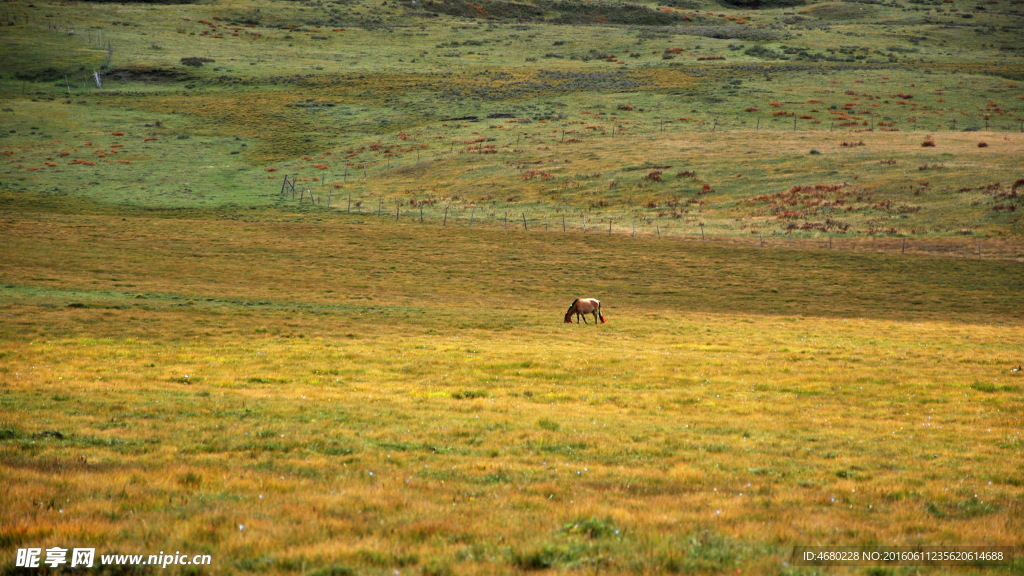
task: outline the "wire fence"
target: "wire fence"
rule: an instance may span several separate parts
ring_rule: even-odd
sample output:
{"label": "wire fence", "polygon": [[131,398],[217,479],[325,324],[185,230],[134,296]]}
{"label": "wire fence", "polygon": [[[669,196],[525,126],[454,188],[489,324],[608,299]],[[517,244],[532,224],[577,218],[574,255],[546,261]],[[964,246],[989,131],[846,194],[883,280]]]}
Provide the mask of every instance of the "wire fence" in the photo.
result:
{"label": "wire fence", "polygon": [[[483,227],[517,231],[619,236],[751,246],[766,248],[816,249],[1024,261],[1024,244],[1012,239],[975,237],[897,236],[893,237],[791,232],[744,233],[723,229],[714,229],[685,222],[573,213],[570,207],[536,207],[534,214],[520,206],[441,205],[437,203],[361,195],[358,199],[321,181],[319,186],[286,176],[280,194],[289,195],[297,201],[351,214],[361,214],[446,226]],[[599,132],[590,133],[570,122],[548,124],[558,142],[584,141],[594,138],[653,138],[674,131],[780,130],[804,131],[929,129],[928,121],[937,129],[1024,132],[1024,121],[1013,117],[957,111],[944,118],[868,116],[852,127],[835,120],[817,122],[796,116],[780,118],[771,117],[705,114],[705,118],[656,118],[634,124],[620,124],[608,119]],[[100,28],[80,26],[71,21],[50,16],[39,17],[6,8],[0,15],[9,24],[25,24],[76,38],[89,47],[105,51],[104,67],[108,73],[116,51],[113,39]],[[54,84],[55,91],[68,93],[106,89],[131,84],[103,71],[86,70],[64,76]],[[521,134],[503,145],[491,137],[477,146],[479,154],[494,152],[501,146],[519,147]],[[372,165],[377,170],[393,168],[390,154],[385,164]],[[366,178],[368,164],[363,162],[357,170]],[[449,153],[455,153],[455,140],[451,140]],[[416,148],[416,162],[420,162],[421,149]],[[471,147],[460,152],[474,153]]]}
{"label": "wire fence", "polygon": [[604,216],[558,208],[553,215],[548,209],[541,213],[514,206],[502,207],[403,200],[363,193],[357,195],[327,187],[318,187],[285,175],[280,194],[301,204],[311,205],[341,213],[442,227],[455,227],[535,233],[553,233],[701,243],[765,249],[821,250],[996,260],[1024,261],[1024,241],[1018,239],[971,236],[920,236],[892,235],[886,236],[789,232],[761,232],[745,233],[686,222],[628,218],[621,216]]}

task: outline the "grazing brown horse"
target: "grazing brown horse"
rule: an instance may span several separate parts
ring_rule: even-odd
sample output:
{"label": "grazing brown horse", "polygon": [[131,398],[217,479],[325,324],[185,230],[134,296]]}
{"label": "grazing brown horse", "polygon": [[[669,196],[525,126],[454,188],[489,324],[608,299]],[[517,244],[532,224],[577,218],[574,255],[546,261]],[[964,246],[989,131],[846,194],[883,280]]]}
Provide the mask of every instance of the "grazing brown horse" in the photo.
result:
{"label": "grazing brown horse", "polygon": [[576,314],[578,324],[581,317],[584,323],[588,323],[585,317],[586,314],[591,314],[595,317],[595,325],[599,318],[601,323],[605,323],[605,319],[601,310],[601,301],[591,298],[579,298],[574,301],[565,314],[564,323],[572,323],[572,315]]}

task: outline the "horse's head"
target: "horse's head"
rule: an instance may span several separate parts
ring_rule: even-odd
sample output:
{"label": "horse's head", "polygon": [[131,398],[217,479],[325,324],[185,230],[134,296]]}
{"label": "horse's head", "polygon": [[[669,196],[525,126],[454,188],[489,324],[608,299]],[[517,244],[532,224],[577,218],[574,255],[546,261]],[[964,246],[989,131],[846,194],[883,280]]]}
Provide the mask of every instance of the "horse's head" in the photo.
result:
{"label": "horse's head", "polygon": [[571,320],[572,312],[572,311],[566,313],[564,319],[564,323],[572,323],[572,318]]}

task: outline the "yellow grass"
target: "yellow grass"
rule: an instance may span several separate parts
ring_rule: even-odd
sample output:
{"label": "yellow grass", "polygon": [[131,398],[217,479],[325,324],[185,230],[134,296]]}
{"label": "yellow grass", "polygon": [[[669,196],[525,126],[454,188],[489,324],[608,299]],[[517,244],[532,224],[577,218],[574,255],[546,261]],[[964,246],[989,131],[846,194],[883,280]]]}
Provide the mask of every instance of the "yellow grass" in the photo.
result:
{"label": "yellow grass", "polygon": [[[604,237],[447,228],[309,214],[262,214],[263,221],[44,213],[27,217],[10,211],[3,224],[9,248],[2,263],[0,457],[4,559],[22,546],[93,546],[103,552],[212,554],[210,573],[308,573],[333,567],[338,573],[502,573],[540,569],[650,573],[677,571],[786,573],[794,545],[1022,545],[1021,411],[1020,312],[1019,263],[757,249]],[[608,325],[562,325],[561,312],[583,290],[603,299]]]}

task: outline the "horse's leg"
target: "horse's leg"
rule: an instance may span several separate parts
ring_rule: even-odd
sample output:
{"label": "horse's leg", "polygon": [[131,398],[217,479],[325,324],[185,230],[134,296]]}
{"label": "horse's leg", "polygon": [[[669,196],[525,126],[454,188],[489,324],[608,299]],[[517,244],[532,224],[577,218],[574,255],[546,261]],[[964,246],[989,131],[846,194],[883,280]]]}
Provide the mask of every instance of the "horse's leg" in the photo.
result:
{"label": "horse's leg", "polygon": [[586,324],[588,324],[585,314],[579,314],[578,312],[578,318],[582,318],[583,322]]}

